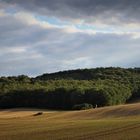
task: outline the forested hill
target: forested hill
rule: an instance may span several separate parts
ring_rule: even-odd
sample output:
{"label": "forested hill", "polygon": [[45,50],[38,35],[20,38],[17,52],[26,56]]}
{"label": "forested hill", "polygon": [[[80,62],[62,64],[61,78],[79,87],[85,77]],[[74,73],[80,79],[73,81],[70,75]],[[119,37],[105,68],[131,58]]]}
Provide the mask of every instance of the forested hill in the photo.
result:
{"label": "forested hill", "polygon": [[47,73],[40,76],[38,76],[34,79],[39,80],[58,80],[62,79],[77,80],[89,80],[106,79],[110,79],[119,80],[126,79],[124,80],[130,79],[128,80],[133,80],[137,77],[140,77],[140,68],[130,68],[126,69],[122,68],[117,68],[110,67],[106,68],[101,68],[85,69],[80,69],[74,70],[62,71],[54,73],[47,74]]}
{"label": "forested hill", "polygon": [[114,68],[106,68],[86,69],[72,70],[60,72],[49,74],[44,74],[35,78],[31,78],[25,75],[5,77],[0,77],[0,108],[5,108],[26,107],[46,108],[57,109],[72,109],[89,108],[96,105],[101,106],[106,106],[110,105],[123,104],[131,100],[140,98],[140,68],[127,69],[121,68]]}

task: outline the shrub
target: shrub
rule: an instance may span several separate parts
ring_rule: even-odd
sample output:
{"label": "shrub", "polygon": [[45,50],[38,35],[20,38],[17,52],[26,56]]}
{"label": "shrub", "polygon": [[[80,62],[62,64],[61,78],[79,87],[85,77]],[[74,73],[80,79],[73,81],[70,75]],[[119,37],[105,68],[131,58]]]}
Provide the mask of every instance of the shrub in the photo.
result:
{"label": "shrub", "polygon": [[74,105],[72,109],[75,110],[84,110],[93,108],[93,105],[92,104],[84,103],[82,104],[80,104]]}

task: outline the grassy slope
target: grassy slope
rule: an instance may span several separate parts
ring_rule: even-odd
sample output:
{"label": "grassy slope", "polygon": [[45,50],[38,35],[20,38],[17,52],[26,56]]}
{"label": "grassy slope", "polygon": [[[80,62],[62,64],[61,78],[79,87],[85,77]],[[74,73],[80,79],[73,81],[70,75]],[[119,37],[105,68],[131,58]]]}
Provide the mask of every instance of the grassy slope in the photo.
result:
{"label": "grassy slope", "polygon": [[139,140],[140,135],[139,130],[140,132],[140,103],[135,104],[117,106],[100,108],[83,111],[58,111],[60,112],[54,111],[43,111],[44,113],[43,115],[34,117],[33,115],[39,110],[16,109],[1,111],[0,114],[0,140],[36,140],[43,139],[41,140],[58,139],[72,139],[76,140],[80,139],[111,140],[128,140],[126,139],[133,140]]}

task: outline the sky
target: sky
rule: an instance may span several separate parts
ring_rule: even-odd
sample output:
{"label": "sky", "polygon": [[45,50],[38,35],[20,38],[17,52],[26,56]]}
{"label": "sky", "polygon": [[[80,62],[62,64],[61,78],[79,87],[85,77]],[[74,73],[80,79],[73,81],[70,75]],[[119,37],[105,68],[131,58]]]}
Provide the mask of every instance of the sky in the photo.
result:
{"label": "sky", "polygon": [[36,76],[43,73],[48,73],[72,69],[104,67],[122,67],[126,68],[131,67],[140,67],[140,4],[140,0],[68,0],[0,0],[0,76],[18,75],[22,74],[32,76]]}

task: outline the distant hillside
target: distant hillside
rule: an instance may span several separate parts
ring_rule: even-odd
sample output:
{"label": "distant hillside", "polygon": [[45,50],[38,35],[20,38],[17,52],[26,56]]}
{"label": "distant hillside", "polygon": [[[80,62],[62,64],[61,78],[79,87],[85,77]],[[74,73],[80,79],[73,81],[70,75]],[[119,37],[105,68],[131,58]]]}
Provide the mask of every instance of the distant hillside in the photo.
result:
{"label": "distant hillside", "polygon": [[110,67],[106,68],[102,68],[86,69],[80,69],[74,70],[62,71],[54,73],[47,74],[47,73],[40,76],[38,76],[34,79],[41,80],[51,80],[66,79],[73,80],[71,79],[76,80],[89,80],[106,79],[110,79],[119,80],[124,79],[129,80],[127,79],[132,80],[134,79],[132,78],[140,77],[140,68],[130,68],[126,69],[122,68],[117,68]]}
{"label": "distant hillside", "polygon": [[0,77],[0,108],[28,107],[44,108],[57,109],[74,109],[87,108],[92,106],[95,107],[96,105],[100,106],[107,106],[119,104],[123,104],[127,102],[136,100],[140,98],[140,68],[131,68],[127,69],[121,68],[114,68],[110,67],[110,68],[83,69],[65,71],[48,74],[44,74],[35,78],[31,78],[25,75],[6,77]]}

